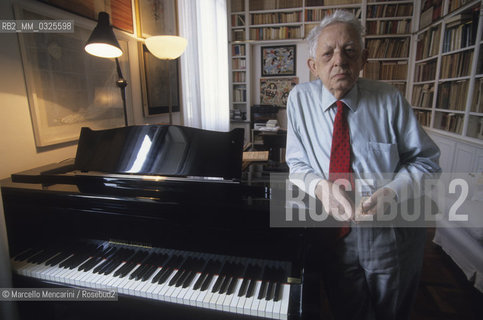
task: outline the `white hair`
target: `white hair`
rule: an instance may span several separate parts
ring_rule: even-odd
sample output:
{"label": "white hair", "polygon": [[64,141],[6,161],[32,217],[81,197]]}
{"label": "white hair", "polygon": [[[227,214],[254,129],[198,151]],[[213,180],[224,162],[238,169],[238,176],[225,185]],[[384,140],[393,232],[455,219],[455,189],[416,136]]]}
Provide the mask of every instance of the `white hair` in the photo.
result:
{"label": "white hair", "polygon": [[309,47],[309,58],[315,58],[319,38],[325,28],[330,25],[337,23],[344,23],[348,24],[353,27],[356,32],[357,32],[361,48],[362,48],[363,44],[362,37],[364,30],[363,26],[357,18],[350,12],[346,10],[336,10],[333,14],[325,16],[322,20],[318,26],[311,30],[307,38],[308,43]]}

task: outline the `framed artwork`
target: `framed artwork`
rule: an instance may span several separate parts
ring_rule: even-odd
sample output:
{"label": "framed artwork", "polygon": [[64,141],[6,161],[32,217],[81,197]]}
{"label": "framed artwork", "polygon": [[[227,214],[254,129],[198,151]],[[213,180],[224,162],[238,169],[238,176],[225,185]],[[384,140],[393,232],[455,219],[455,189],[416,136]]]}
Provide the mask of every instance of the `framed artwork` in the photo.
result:
{"label": "framed artwork", "polygon": [[[20,48],[26,82],[27,92],[35,139],[36,147],[43,147],[65,142],[78,140],[81,127],[89,127],[93,129],[106,129],[124,125],[124,115],[120,91],[116,84],[117,77],[116,66],[114,60],[91,56],[84,51],[84,45],[96,23],[80,23],[76,19],[75,24],[75,31],[71,33],[18,33]],[[66,19],[65,13],[59,10],[53,11],[49,8],[49,15],[35,6],[31,7],[27,6],[15,6],[16,19],[23,20]],[[127,79],[129,74],[127,42],[119,38],[119,42],[125,53],[120,59],[121,66]]]}
{"label": "framed artwork", "polygon": [[277,46],[261,47],[261,77],[274,76],[295,76],[296,72],[296,45],[290,45],[288,46]]}
{"label": "framed artwork", "polygon": [[149,116],[163,114],[171,112],[180,112],[179,93],[178,60],[160,60],[150,53],[146,46],[140,44],[140,55],[143,64],[141,70],[143,97],[143,107],[145,116]]}
{"label": "framed artwork", "polygon": [[[160,60],[150,53],[144,45],[139,44],[139,50],[141,77],[141,81],[143,96],[143,109],[145,117],[155,116],[168,113],[180,112],[179,85],[179,60]],[[136,0],[135,3],[138,19],[138,36],[144,38],[159,35],[178,35],[177,20],[177,0]]]}
{"label": "framed artwork", "polygon": [[292,78],[282,78],[278,79],[272,78],[260,78],[260,104],[269,104],[284,107],[286,107],[287,103],[288,96],[291,89],[299,82],[297,76]]}
{"label": "framed artwork", "polygon": [[139,32],[138,36],[145,38],[157,35],[177,35],[177,5],[176,0],[136,0],[136,4],[139,18]]}
{"label": "framed artwork", "polygon": [[134,33],[133,24],[133,13],[131,0],[96,1],[76,0],[37,0],[46,3],[93,20],[97,20],[99,12],[103,11],[109,14],[112,25],[117,28],[126,31],[130,33]]}

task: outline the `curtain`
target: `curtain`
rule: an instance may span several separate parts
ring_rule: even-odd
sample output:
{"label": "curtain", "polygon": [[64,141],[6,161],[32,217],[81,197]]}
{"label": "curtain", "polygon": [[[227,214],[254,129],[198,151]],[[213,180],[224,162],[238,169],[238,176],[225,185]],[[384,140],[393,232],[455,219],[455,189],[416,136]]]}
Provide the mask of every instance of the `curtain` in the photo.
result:
{"label": "curtain", "polygon": [[226,0],[204,0],[200,1],[184,0],[178,0],[180,36],[189,40],[185,53],[181,57],[181,75],[184,125],[208,130],[229,131],[229,90],[227,16],[227,9]]}

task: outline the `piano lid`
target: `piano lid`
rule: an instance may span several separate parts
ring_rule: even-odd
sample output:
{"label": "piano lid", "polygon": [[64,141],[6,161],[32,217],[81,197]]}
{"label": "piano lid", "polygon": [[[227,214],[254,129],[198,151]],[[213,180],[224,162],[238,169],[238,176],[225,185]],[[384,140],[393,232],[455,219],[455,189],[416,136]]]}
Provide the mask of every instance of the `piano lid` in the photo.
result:
{"label": "piano lid", "polygon": [[83,172],[98,171],[97,172],[148,175],[215,177],[227,179],[240,179],[243,147],[243,129],[235,129],[229,132],[220,132],[173,125],[142,125],[103,130],[94,130],[84,127],[81,131],[75,161],[74,168]]}

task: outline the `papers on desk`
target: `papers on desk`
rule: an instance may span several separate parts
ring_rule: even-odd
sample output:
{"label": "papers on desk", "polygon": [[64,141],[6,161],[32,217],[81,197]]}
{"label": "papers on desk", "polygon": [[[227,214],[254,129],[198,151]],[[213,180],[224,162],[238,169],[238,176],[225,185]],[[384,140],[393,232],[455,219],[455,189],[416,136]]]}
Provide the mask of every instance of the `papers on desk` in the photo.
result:
{"label": "papers on desk", "polygon": [[280,128],[280,126],[270,127],[266,126],[262,126],[264,127],[258,127],[257,130],[262,131],[270,131],[277,132]]}

